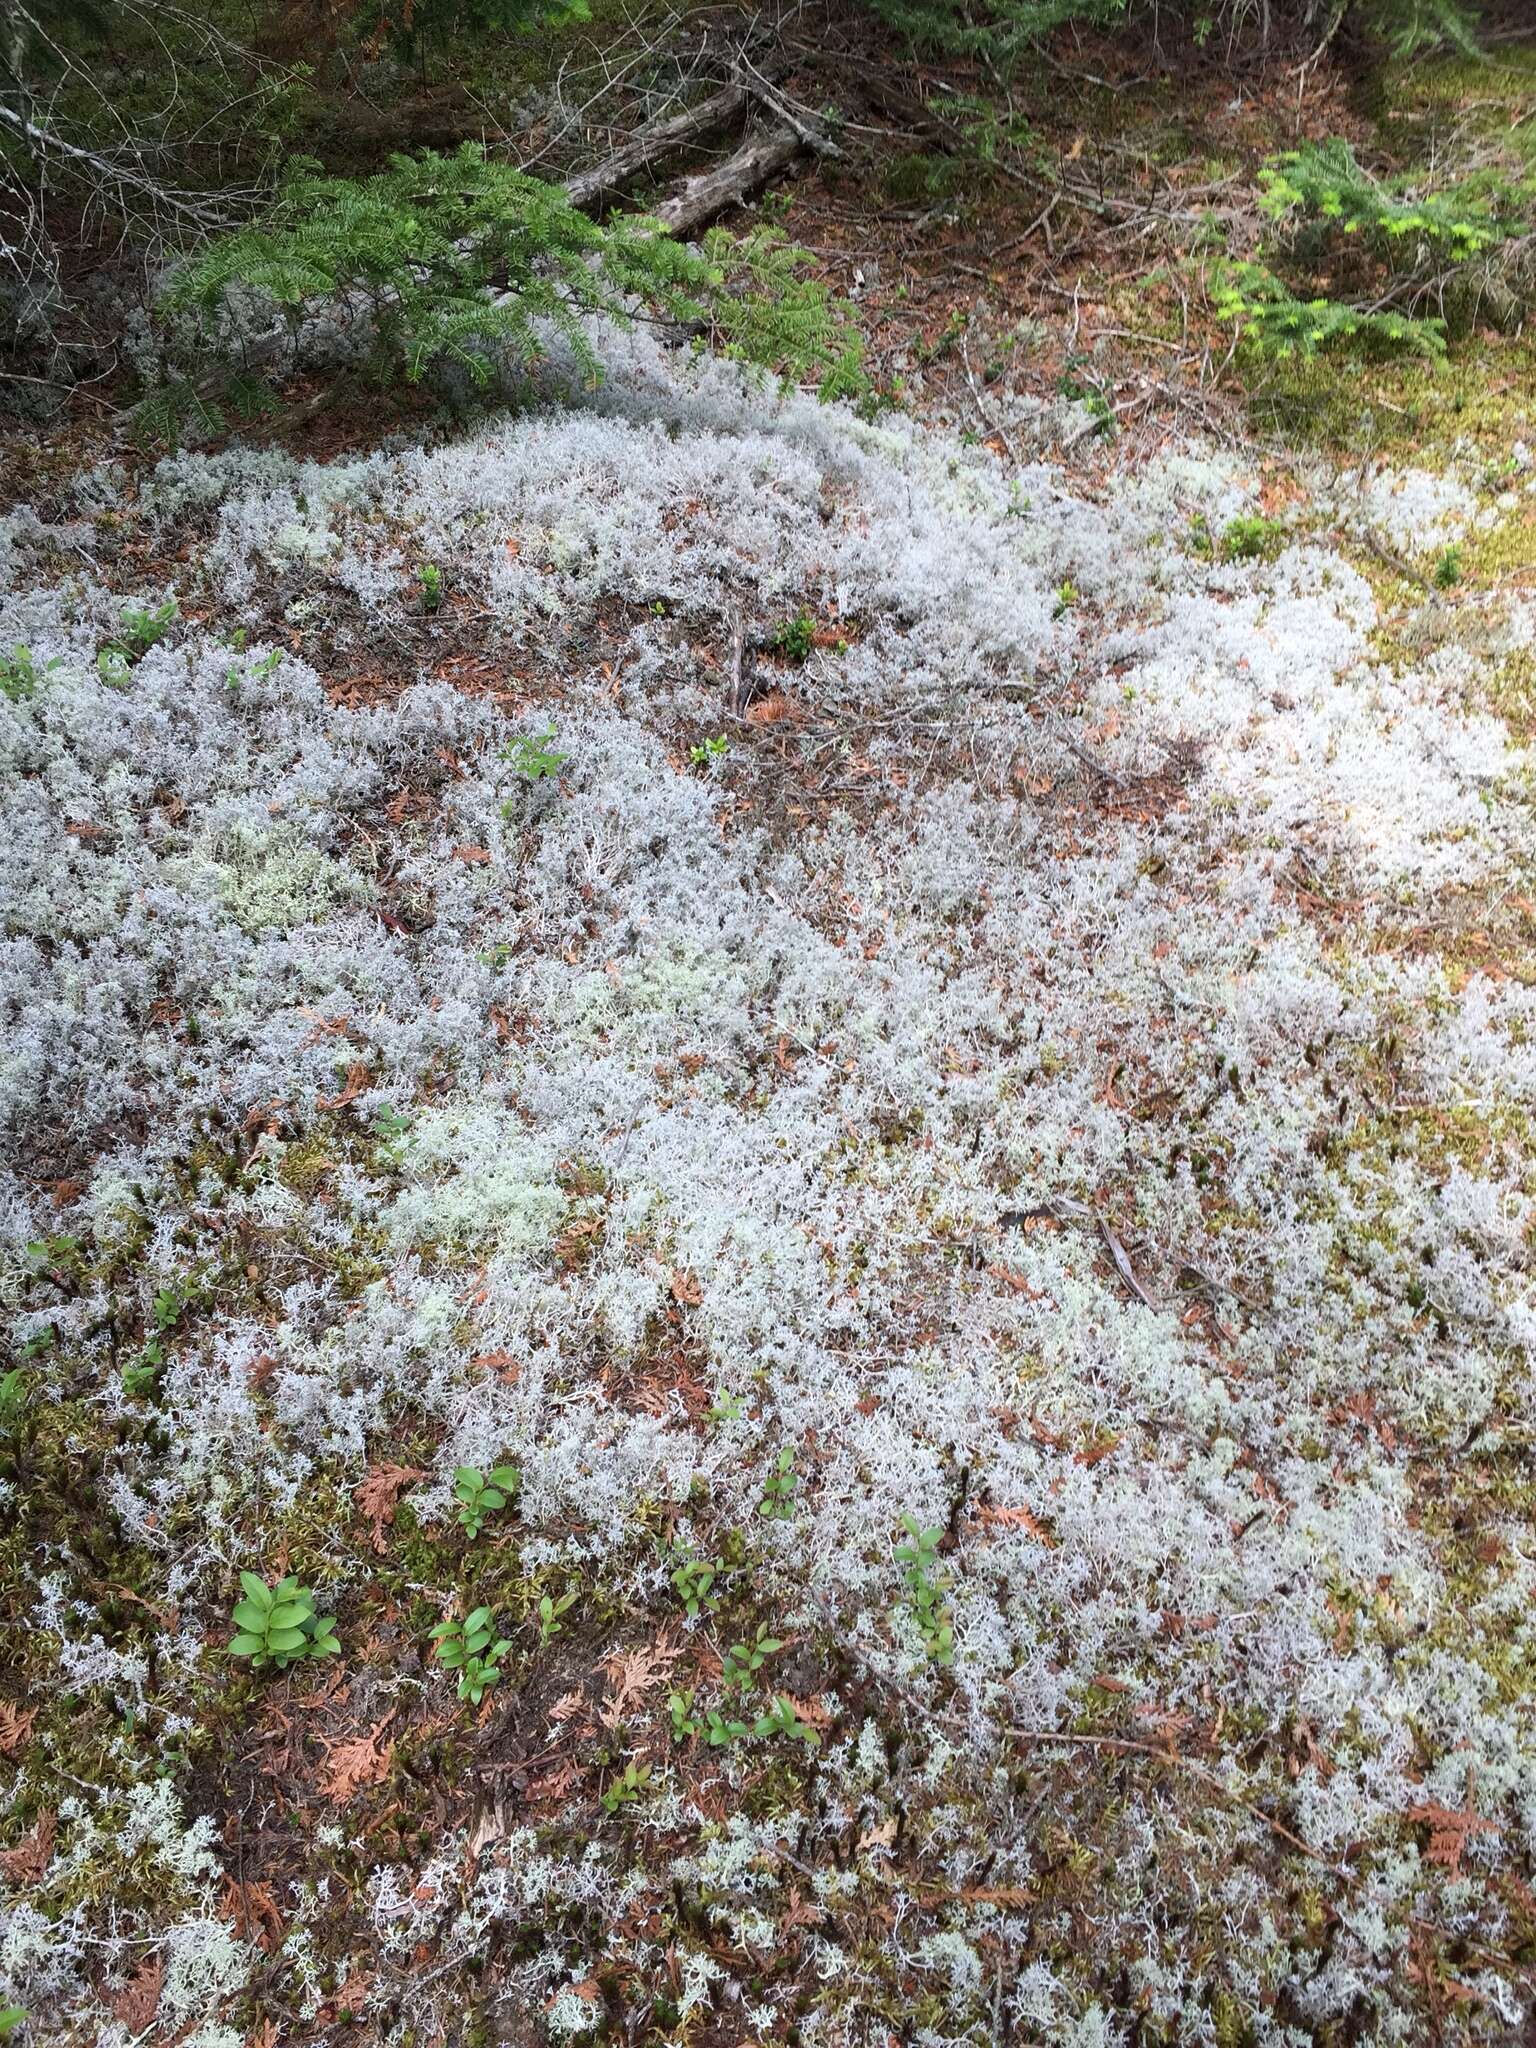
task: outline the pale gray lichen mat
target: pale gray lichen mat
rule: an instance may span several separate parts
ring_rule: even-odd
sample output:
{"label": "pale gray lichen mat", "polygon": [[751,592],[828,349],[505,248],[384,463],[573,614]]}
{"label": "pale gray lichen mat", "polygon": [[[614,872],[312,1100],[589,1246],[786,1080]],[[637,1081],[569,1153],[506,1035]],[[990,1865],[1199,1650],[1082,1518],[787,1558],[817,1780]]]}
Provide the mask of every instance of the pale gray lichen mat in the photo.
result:
{"label": "pale gray lichen mat", "polygon": [[[1258,503],[1259,476],[1229,457],[1170,452],[1087,485],[903,423],[869,424],[614,335],[606,383],[576,407],[497,417],[446,443],[318,464],[240,450],[82,476],[72,502],[10,519],[0,646],[30,649],[36,684],[0,700],[3,1291],[14,1348],[2,1513],[19,1675],[0,1729],[13,1801],[0,1986],[43,2041],[540,2039],[974,2043],[1511,2041],[1532,2005],[1536,1775],[1533,1710],[1531,758],[1499,714],[1536,617],[1512,598],[1453,634],[1382,619],[1355,535],[1417,560],[1473,523],[1530,516],[1525,479],[1316,478],[1266,559],[1223,561],[1209,538]],[[239,1571],[299,1574],[337,1618],[339,1658],[255,1677],[226,1653]],[[461,1705],[428,1651],[431,1626],[483,1599],[513,1645],[482,1709]],[[516,1500],[473,1539],[457,1524],[454,1468],[518,1466]],[[98,660],[124,613],[175,595],[179,619],[128,668]],[[760,1633],[778,1646],[737,1686],[728,1648]],[[714,1591],[686,1613],[687,1563],[715,1565]],[[917,1568],[903,1517],[934,1533]],[[423,614],[422,564],[448,595]]]}

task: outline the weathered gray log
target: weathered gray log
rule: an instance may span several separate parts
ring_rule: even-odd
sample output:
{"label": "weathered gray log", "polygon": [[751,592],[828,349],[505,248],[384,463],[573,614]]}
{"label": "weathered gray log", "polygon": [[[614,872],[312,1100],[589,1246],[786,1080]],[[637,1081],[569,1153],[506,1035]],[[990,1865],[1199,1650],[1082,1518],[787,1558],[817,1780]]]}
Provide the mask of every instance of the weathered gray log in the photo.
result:
{"label": "weathered gray log", "polygon": [[800,136],[788,129],[770,129],[749,138],[730,158],[685,180],[679,191],[654,209],[654,217],[678,236],[689,235],[768,181],[795,158],[805,146]]}
{"label": "weathered gray log", "polygon": [[675,154],[702,137],[742,115],[750,104],[751,94],[740,82],[731,84],[669,120],[638,131],[629,142],[600,163],[568,180],[564,191],[573,206],[586,210],[620,193],[642,170]]}

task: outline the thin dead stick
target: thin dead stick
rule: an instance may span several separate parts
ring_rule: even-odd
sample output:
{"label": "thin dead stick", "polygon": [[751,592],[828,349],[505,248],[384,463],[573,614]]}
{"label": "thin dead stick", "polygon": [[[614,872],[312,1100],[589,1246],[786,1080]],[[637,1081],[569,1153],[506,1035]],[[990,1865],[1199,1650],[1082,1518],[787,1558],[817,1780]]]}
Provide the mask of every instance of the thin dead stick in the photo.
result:
{"label": "thin dead stick", "polygon": [[[1179,1769],[1207,1784],[1229,1803],[1250,1814],[1296,1850],[1350,1884],[1357,1882],[1355,1873],[1331,1861],[1257,1803],[1232,1790],[1214,1771],[1165,1747],[1128,1738],[1032,1728],[1010,1722],[1008,1732],[1020,1738],[1036,1742],[1104,1750],[1120,1754],[1135,1755]],[[945,1717],[956,1723],[960,1717]]]}
{"label": "thin dead stick", "polygon": [[[1055,1746],[1094,1750],[1140,1758],[1174,1768],[1203,1782],[1229,1804],[1249,1814],[1296,1851],[1351,1886],[1359,1883],[1357,1874],[1322,1854],[1257,1802],[1234,1790],[1211,1769],[1165,1746],[1130,1738],[1063,1730],[1042,1729],[1008,1721],[1001,1731],[1018,1739]],[[974,1738],[974,1722],[967,1717],[927,1705],[912,1695],[903,1685],[871,1666],[842,1630],[843,1640],[872,1678],[902,1700],[915,1714]],[[818,1594],[819,1603],[830,1617],[830,1606],[825,1594]]]}

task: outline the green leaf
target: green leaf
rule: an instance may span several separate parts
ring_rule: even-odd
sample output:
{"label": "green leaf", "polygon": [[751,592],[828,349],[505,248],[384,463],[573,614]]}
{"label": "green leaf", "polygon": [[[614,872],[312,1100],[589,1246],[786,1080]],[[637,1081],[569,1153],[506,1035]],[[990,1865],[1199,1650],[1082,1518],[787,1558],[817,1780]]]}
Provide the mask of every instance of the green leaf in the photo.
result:
{"label": "green leaf", "polygon": [[270,1630],[288,1631],[300,1626],[312,1611],[309,1602],[286,1601],[273,1606],[267,1616],[267,1625]]}
{"label": "green leaf", "polygon": [[248,1571],[241,1571],[240,1582],[249,1599],[264,1611],[273,1604],[274,1595],[265,1583],[254,1574]]}
{"label": "green leaf", "polygon": [[267,1612],[254,1601],[240,1601],[232,1610],[231,1619],[241,1629],[262,1630],[266,1623]]}
{"label": "green leaf", "polygon": [[466,1636],[491,1621],[492,1611],[489,1606],[481,1606],[465,1617],[463,1628]]}
{"label": "green leaf", "polygon": [[267,1639],[269,1646],[276,1651],[287,1654],[304,1647],[307,1639],[303,1630],[297,1627],[269,1631]]}
{"label": "green leaf", "polygon": [[263,1635],[249,1632],[243,1632],[236,1635],[227,1646],[230,1654],[242,1657],[253,1656],[263,1651],[265,1647],[265,1639]]}

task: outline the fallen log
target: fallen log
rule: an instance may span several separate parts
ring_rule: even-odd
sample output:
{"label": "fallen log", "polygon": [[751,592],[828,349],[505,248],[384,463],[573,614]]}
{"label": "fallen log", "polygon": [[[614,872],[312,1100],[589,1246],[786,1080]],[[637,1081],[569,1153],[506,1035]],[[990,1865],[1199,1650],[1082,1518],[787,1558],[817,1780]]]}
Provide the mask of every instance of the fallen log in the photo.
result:
{"label": "fallen log", "polygon": [[746,112],[752,97],[745,84],[732,83],[674,118],[638,131],[629,142],[600,163],[568,180],[565,189],[571,204],[586,212],[621,192],[642,170],[667,158]]}
{"label": "fallen log", "polygon": [[732,156],[711,168],[687,178],[677,193],[653,209],[653,217],[676,235],[688,236],[759,187],[793,160],[806,146],[800,135],[788,129],[765,130],[747,140]]}

